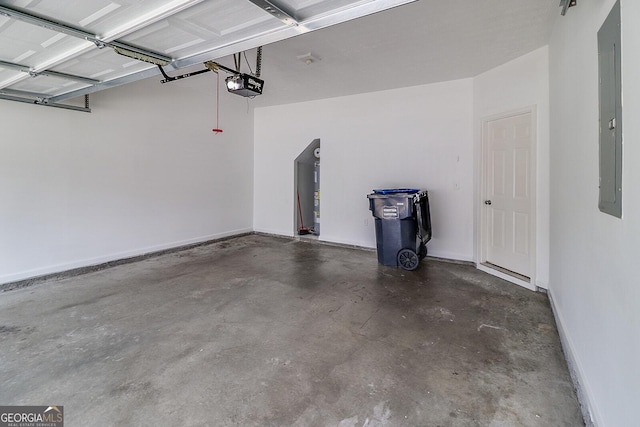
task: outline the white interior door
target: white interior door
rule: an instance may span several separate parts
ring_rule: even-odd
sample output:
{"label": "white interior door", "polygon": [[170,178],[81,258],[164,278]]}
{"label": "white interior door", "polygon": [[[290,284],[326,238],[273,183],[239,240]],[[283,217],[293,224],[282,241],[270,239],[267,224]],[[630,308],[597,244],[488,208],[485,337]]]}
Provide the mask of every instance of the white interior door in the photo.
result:
{"label": "white interior door", "polygon": [[531,112],[486,122],[484,138],[485,198],[484,202],[485,216],[485,261],[494,265],[530,278],[534,243],[532,205],[532,150],[533,142]]}

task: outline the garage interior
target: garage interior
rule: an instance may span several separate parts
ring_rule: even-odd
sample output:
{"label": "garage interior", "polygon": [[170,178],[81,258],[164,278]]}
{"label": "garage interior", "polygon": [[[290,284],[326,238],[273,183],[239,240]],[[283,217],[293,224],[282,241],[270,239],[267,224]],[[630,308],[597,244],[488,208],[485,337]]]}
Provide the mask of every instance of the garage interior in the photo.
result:
{"label": "garage interior", "polygon": [[[0,4],[0,267],[1,405],[63,405],[70,425],[583,425],[634,425],[640,373],[635,367],[640,354],[640,297],[634,267],[640,232],[636,134],[640,87],[632,77],[640,72],[640,34],[634,27],[640,5],[629,0],[592,2],[552,0],[501,2],[375,0],[245,1],[159,0],[147,2],[13,0]],[[378,188],[421,188],[429,191],[433,232],[428,256],[414,272],[376,264],[374,222],[365,195]],[[525,259],[522,269],[494,262],[498,205],[495,181],[510,174],[496,167],[493,146],[502,124],[521,117],[528,151],[516,150],[513,191],[527,193],[527,213],[515,215],[512,240]],[[621,41],[615,41],[615,117],[603,116],[603,39],[610,20]],[[321,157],[320,191],[301,179]],[[602,133],[616,136],[614,154],[607,158]],[[317,227],[322,233],[300,236],[301,218]],[[249,90],[235,87],[237,76],[262,84]],[[297,201],[302,188],[305,213]]]}

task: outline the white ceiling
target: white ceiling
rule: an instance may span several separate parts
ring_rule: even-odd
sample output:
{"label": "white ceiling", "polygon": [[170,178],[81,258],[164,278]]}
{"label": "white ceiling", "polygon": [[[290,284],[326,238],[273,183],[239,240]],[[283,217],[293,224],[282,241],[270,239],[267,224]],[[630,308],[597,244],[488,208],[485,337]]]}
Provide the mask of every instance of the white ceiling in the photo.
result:
{"label": "white ceiling", "polygon": [[[353,94],[472,77],[534,50],[547,44],[554,19],[562,19],[557,0],[422,0],[394,9],[286,40],[264,47],[262,75],[265,81],[264,94],[252,101],[257,107]],[[309,52],[322,59],[309,65],[296,58]]]}
{"label": "white ceiling", "polygon": [[[265,44],[261,78],[265,80],[264,94],[251,101],[256,106],[273,105],[472,77],[547,44],[553,20],[559,18],[558,0],[421,0],[366,16],[407,0],[273,0],[303,25],[288,25],[247,0],[0,0],[0,5],[49,18],[88,32],[105,42],[116,40],[170,57],[173,61],[167,72],[214,59],[232,68],[230,54],[247,49],[251,66],[255,66],[255,47]],[[156,66],[119,55],[109,48],[98,49],[93,42],[0,14],[0,60],[24,65],[23,70],[0,65],[0,92],[45,95],[55,101],[149,76],[161,80]],[[100,84],[92,88],[88,83],[44,74],[32,78],[26,71],[39,72],[46,70],[99,80]],[[319,59],[309,65],[297,58],[309,53]],[[204,68],[200,64],[188,69]]]}

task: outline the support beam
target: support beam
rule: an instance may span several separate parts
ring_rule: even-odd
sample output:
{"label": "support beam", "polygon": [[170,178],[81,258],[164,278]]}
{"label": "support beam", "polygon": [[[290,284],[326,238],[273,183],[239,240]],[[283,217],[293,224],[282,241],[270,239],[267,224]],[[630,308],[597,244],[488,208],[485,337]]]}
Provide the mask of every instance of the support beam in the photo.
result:
{"label": "support beam", "polygon": [[85,83],[91,85],[96,85],[101,83],[101,81],[93,79],[75,75],[60,72],[45,70],[46,71],[34,72],[36,76],[42,75],[43,76],[47,76],[65,79],[68,80],[76,81],[81,83]]}
{"label": "support beam", "polygon": [[70,36],[79,38],[94,42],[99,39],[95,35],[80,29],[75,28],[71,26],[57,22],[53,20],[24,12],[5,6],[0,6],[0,15],[27,23],[45,28],[56,32],[63,33]]}
{"label": "support beam", "polygon": [[14,63],[12,62],[4,61],[0,60],[0,67],[3,68],[8,68],[13,69],[27,73],[29,73],[32,71],[30,67],[19,64]]}
{"label": "support beam", "polygon": [[57,108],[66,109],[75,111],[91,113],[91,109],[87,107],[82,107],[70,105],[55,103],[42,103],[32,99],[15,96],[1,93],[0,91],[0,100],[6,100],[25,103],[42,106]]}
{"label": "support beam", "polygon": [[93,85],[101,83],[101,81],[93,79],[80,76],[73,75],[65,73],[53,71],[47,71],[47,70],[38,72],[34,71],[29,67],[24,65],[0,60],[0,67],[14,69],[23,72],[28,73],[31,77],[36,77],[40,75],[60,78],[68,80],[78,81],[79,82]]}
{"label": "support beam", "polygon": [[48,97],[48,95],[41,93],[37,92],[25,91],[6,88],[0,90],[0,94],[11,96],[15,96],[23,98],[27,98],[32,99],[35,103],[36,101],[40,102]]}
{"label": "support beam", "polygon": [[248,0],[287,25],[294,26],[298,26],[298,21],[293,15],[285,11],[282,6],[277,5],[276,0]]}

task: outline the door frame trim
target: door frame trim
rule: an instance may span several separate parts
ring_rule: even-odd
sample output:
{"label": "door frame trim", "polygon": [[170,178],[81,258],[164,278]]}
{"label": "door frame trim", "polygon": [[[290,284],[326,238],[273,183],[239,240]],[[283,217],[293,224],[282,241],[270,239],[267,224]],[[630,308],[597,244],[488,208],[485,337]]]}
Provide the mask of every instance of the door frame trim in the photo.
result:
{"label": "door frame trim", "polygon": [[[537,105],[532,105],[480,118],[480,144],[476,170],[477,193],[476,202],[476,222],[478,226],[476,230],[476,259],[476,267],[483,271],[534,291],[537,290],[536,281],[537,217],[537,132]],[[518,277],[514,276],[493,268],[486,263],[487,219],[486,211],[483,207],[483,202],[486,198],[487,190],[486,174],[487,162],[487,138],[488,124],[493,121],[529,113],[531,117],[531,134],[530,179],[531,203],[530,208],[531,220],[529,233],[530,255],[530,280],[527,282]]]}

